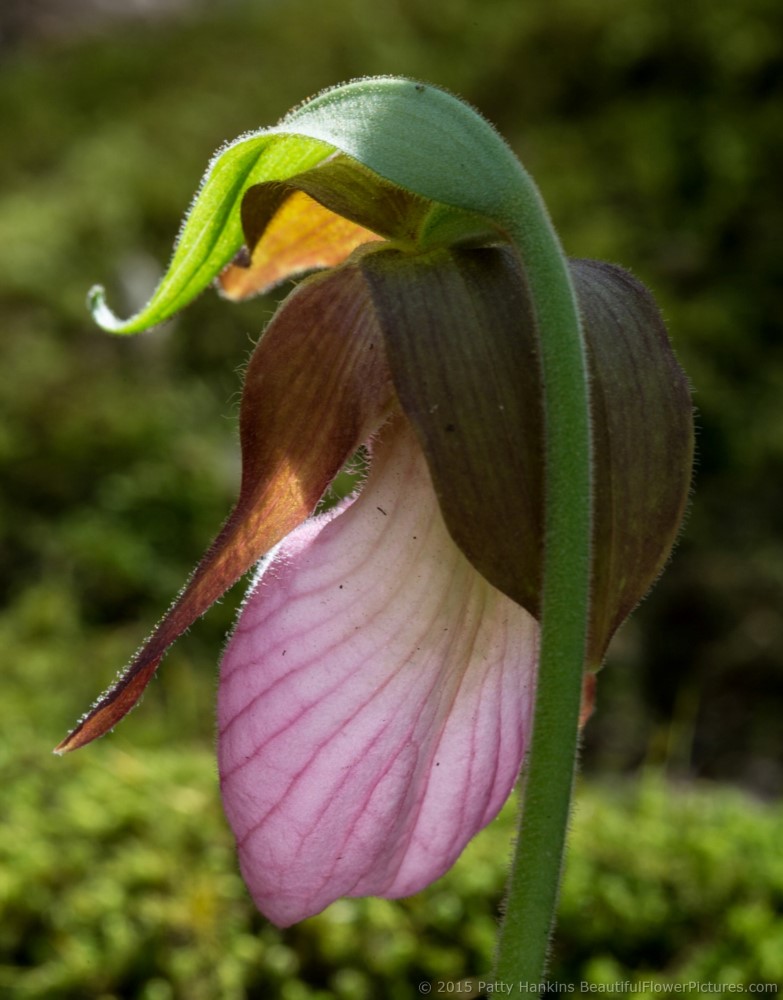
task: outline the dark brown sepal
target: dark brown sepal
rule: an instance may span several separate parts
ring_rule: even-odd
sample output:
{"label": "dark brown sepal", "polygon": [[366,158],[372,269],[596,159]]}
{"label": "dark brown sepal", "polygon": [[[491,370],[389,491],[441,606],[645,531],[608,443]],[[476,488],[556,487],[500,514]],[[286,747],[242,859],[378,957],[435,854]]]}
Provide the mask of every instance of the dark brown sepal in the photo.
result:
{"label": "dark brown sepal", "polygon": [[416,429],[431,472],[445,522],[455,541],[484,578],[534,614],[539,612],[542,537],[543,442],[540,379],[536,334],[526,287],[514,255],[501,248],[439,250],[415,256],[384,249],[365,254],[360,265],[370,285],[386,343],[393,380],[403,408]]}
{"label": "dark brown sepal", "polygon": [[[365,253],[360,265],[369,282],[386,342],[390,367],[401,405],[417,430],[449,532],[476,568],[495,586],[537,616],[540,611],[545,476],[538,339],[522,264],[510,248],[440,250],[415,256],[384,249]],[[594,505],[591,618],[587,666],[599,667],[613,633],[655,581],[670,554],[687,504],[693,455],[693,420],[687,381],[674,356],[658,310],[648,291],[622,268],[588,261],[573,261],[571,268],[583,322],[591,382],[591,414],[594,467]]]}
{"label": "dark brown sepal", "polygon": [[569,262],[583,321],[591,381],[591,406],[594,466],[594,514],[591,624],[587,665],[597,668],[616,629],[650,589],[664,567],[679,531],[689,496],[694,448],[693,411],[687,379],[674,356],[660,312],[648,290],[623,268],[595,261],[577,260]]}

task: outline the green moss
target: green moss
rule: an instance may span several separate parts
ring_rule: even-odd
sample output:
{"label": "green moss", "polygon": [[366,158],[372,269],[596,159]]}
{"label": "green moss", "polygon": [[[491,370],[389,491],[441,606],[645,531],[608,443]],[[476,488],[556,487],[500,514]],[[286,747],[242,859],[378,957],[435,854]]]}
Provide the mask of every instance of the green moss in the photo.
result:
{"label": "green moss", "polygon": [[[48,765],[26,763],[21,781],[18,762],[7,758],[0,778],[9,794],[0,840],[0,987],[13,997],[168,996],[177,998],[250,997],[263,986],[269,996],[343,998],[406,997],[415,982],[487,975],[515,813],[513,805],[468,848],[456,868],[430,889],[405,901],[341,900],[319,916],[283,932],[270,926],[255,912],[238,874],[231,838],[221,815],[212,755],[197,747],[132,752],[105,742],[81,756],[53,762],[59,774],[55,785]],[[563,894],[552,977],[559,983],[658,982],[783,982],[780,913],[783,903],[783,876],[777,846],[783,833],[783,811],[761,805],[736,792],[709,788],[675,788],[652,776],[637,784],[611,788],[587,784],[580,791]]]}

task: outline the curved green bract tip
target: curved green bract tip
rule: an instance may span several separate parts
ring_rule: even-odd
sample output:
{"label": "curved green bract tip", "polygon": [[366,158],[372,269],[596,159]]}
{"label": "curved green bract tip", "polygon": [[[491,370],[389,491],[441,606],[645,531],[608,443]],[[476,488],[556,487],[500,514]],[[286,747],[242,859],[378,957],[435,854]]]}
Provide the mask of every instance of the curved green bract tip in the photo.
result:
{"label": "curved green bract tip", "polygon": [[96,322],[108,332],[123,334],[138,333],[164,321],[186,306],[202,292],[234,257],[244,244],[240,211],[243,195],[253,185],[270,181],[283,181],[296,174],[309,169],[330,156],[335,150],[318,139],[263,131],[240,138],[216,154],[209,167],[181,229],[170,265],[149,302],[143,309],[125,321],[119,320],[106,305],[102,292],[91,291],[88,301]]}
{"label": "curved green bract tip", "polygon": [[93,318],[98,325],[107,330],[111,330],[113,327],[122,325],[122,321],[118,320],[106,304],[105,289],[100,285],[95,285],[89,291],[87,297],[87,304]]}

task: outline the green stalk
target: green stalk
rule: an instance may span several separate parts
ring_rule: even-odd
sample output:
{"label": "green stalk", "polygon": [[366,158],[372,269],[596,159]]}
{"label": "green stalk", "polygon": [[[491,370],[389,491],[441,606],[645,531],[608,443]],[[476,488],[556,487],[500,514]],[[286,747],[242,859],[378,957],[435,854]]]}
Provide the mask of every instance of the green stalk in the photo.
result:
{"label": "green stalk", "polygon": [[555,238],[536,240],[535,250],[524,244],[532,242],[530,230],[518,240],[539,312],[546,434],[546,517],[540,661],[532,739],[526,769],[520,823],[496,954],[495,979],[515,991],[520,983],[537,984],[545,981],[549,944],[556,912],[578,745],[578,725],[589,608],[591,516],[591,469],[588,382],[578,311],[565,260]]}

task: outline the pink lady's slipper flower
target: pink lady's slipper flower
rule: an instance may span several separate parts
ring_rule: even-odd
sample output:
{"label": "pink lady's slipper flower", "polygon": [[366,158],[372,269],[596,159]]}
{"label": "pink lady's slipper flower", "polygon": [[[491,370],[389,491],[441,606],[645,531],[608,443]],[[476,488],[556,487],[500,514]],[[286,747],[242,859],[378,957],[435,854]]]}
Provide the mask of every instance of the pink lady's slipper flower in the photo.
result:
{"label": "pink lady's slipper flower", "polygon": [[[585,261],[563,262],[529,178],[486,122],[442,91],[395,79],[348,84],[315,98],[271,129],[237,140],[215,159],[183,229],[171,267],[145,311],[123,324],[95,297],[96,318],[108,329],[132,333],[172,315],[217,276],[224,295],[238,300],[310,271],[281,305],[253,354],[245,379],[240,418],[243,478],[235,509],[174,606],[125,673],[58,749],[71,750],[104,733],[134,705],[169,645],[237,579],[261,560],[223,659],[218,700],[219,761],[224,808],[236,837],[243,875],[260,910],[281,926],[314,914],[342,895],[406,896],[446,872],[472,836],[497,814],[518,776],[529,739],[537,677],[545,506],[546,444],[541,332],[560,288],[578,304],[590,373],[594,501],[587,669],[596,670],[617,627],[648,589],[668,557],[687,500],[692,448],[689,393],[650,295],[617,267]],[[364,445],[370,470],[360,491],[326,514],[313,514],[328,485]]]}

